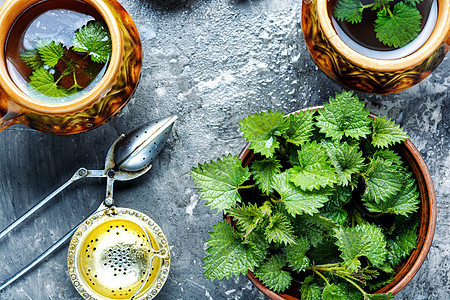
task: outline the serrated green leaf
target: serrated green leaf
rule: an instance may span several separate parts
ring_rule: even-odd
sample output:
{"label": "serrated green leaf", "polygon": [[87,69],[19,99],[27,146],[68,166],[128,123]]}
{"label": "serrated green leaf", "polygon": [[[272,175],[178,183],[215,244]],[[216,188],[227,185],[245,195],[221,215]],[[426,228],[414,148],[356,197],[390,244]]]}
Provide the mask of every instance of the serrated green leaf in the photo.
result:
{"label": "serrated green leaf", "polygon": [[418,9],[403,2],[398,2],[394,7],[391,13],[387,13],[386,10],[382,10],[377,13],[377,18],[375,21],[375,28],[376,36],[384,45],[393,46],[397,48],[405,46],[416,38],[419,34],[422,17]]}
{"label": "serrated green leaf", "polygon": [[293,216],[304,213],[309,214],[318,213],[318,208],[322,207],[324,202],[328,201],[327,193],[323,191],[314,191],[312,192],[304,191],[290,182],[289,175],[285,172],[278,174],[274,177],[274,189],[279,193],[284,204],[288,212]]}
{"label": "serrated green leaf", "polygon": [[387,239],[388,259],[391,265],[395,267],[405,258],[410,255],[411,251],[417,247],[417,229],[418,223],[412,226],[405,226],[401,228],[396,232],[394,236]]}
{"label": "serrated green leaf", "polygon": [[253,149],[256,153],[260,153],[267,157],[272,157],[276,149],[279,148],[279,143],[275,136],[280,135],[284,132],[285,128],[284,124],[287,120],[281,111],[274,111],[269,110],[268,112],[262,112],[259,114],[255,114],[244,119],[239,122],[241,126],[240,128],[247,142],[251,142],[249,148]]}
{"label": "serrated green leaf", "polygon": [[112,44],[110,34],[107,26],[104,22],[96,21],[94,22],[90,22],[85,25],[76,31],[74,40],[73,45],[73,50],[78,52],[90,54],[92,62],[102,63],[106,63],[110,59],[112,51]]}
{"label": "serrated green leaf", "polygon": [[300,151],[298,151],[299,160],[299,164],[290,169],[289,170],[289,180],[302,189],[307,190],[319,189],[323,187],[330,186],[337,182],[337,176],[334,169],[331,165],[325,149],[314,141],[311,143],[305,143],[302,147]]}
{"label": "serrated green leaf", "polygon": [[337,225],[333,221],[329,220],[318,214],[312,215],[297,215],[294,220],[293,224],[294,228],[294,231],[297,236],[303,236],[307,237],[310,243],[313,247],[317,247],[318,244],[322,242],[327,233],[332,231]]}
{"label": "serrated green leaf", "polygon": [[364,138],[371,133],[371,120],[368,116],[370,111],[364,108],[364,102],[359,101],[358,97],[351,91],[347,92],[344,90],[342,94],[336,94],[335,98],[330,97],[329,103],[324,103],[324,109],[318,109],[317,125],[320,129],[320,132],[322,132],[333,139],[339,140],[344,136],[350,137],[355,139]]}
{"label": "serrated green leaf", "polygon": [[390,120],[385,117],[378,117],[373,120],[373,135],[372,144],[377,147],[385,148],[396,143],[403,141],[409,138],[405,131],[402,130],[399,125],[396,125],[395,122]]}
{"label": "serrated green leaf", "polygon": [[349,185],[352,181],[352,175],[361,171],[364,166],[364,159],[357,145],[351,146],[346,142],[340,143],[339,141],[329,142],[325,141],[321,143],[325,148],[332,164],[336,170],[338,177],[338,183],[344,186]]}
{"label": "serrated green leaf", "polygon": [[365,192],[363,196],[370,201],[375,201],[373,202],[379,203],[382,201],[387,201],[391,197],[398,193],[402,189],[403,185],[402,173],[398,171],[397,166],[393,165],[390,162],[378,157],[372,160],[367,171],[363,176],[365,180],[366,184],[366,188]]}
{"label": "serrated green leaf", "polygon": [[288,128],[283,135],[287,142],[292,143],[296,145],[300,145],[308,141],[311,136],[312,136],[314,111],[307,110],[305,111],[301,111],[289,115],[288,120],[289,127]]}
{"label": "serrated green leaf", "polygon": [[403,186],[399,192],[393,196],[390,197],[386,200],[378,203],[366,200],[366,198],[362,198],[365,200],[364,204],[368,210],[372,212],[387,213],[407,216],[408,215],[418,210],[420,201],[419,198],[419,193],[416,186],[414,178],[411,178],[411,173],[404,175],[405,177]]}
{"label": "serrated green leaf", "polygon": [[287,264],[281,254],[275,254],[269,258],[267,262],[263,263],[254,273],[256,277],[262,281],[265,286],[272,290],[276,292],[281,292],[285,290],[291,285],[292,277],[289,272],[281,269]]}
{"label": "serrated green leaf", "polygon": [[345,225],[347,223],[348,219],[348,213],[347,211],[340,208],[333,208],[331,209],[322,209],[321,211],[321,215],[333,221],[337,224],[341,225]]}
{"label": "serrated green leaf", "polygon": [[361,264],[358,258],[363,257],[367,257],[372,264],[375,267],[383,264],[386,259],[387,250],[386,249],[386,240],[380,228],[375,225],[366,223],[364,224],[358,225],[352,228],[342,228],[342,227],[335,229],[334,235],[337,240],[336,244],[341,252],[341,257],[344,261],[344,265],[353,272],[357,272],[361,265]]}
{"label": "serrated green leaf", "polygon": [[296,244],[296,237],[294,236],[292,226],[290,222],[287,217],[279,213],[276,213],[271,217],[268,225],[265,230],[266,239],[270,242],[282,243],[287,244]]}
{"label": "serrated green leaf", "polygon": [[36,70],[44,66],[44,63],[41,58],[37,49],[33,49],[31,50],[26,50],[22,52],[21,51],[19,55],[21,59],[21,60],[33,70]]}
{"label": "serrated green leaf", "polygon": [[353,23],[359,23],[362,19],[362,15],[364,8],[360,0],[339,0],[336,5],[333,12],[334,17],[340,21],[345,21]]}
{"label": "serrated green leaf", "polygon": [[395,152],[391,150],[385,149],[380,149],[376,151],[375,151],[373,155],[373,159],[375,159],[379,157],[384,159],[386,162],[390,163],[399,167],[399,170],[403,168],[402,165],[403,165],[402,158]]}
{"label": "serrated green leaf", "polygon": [[213,226],[214,231],[209,232],[211,238],[206,242],[209,246],[206,251],[209,255],[204,258],[205,277],[212,280],[216,278],[220,280],[224,277],[230,279],[233,274],[237,277],[240,273],[245,274],[249,270],[253,271],[255,266],[257,266],[264,258],[261,249],[258,249],[254,243],[243,243],[241,236],[235,232],[233,227],[225,222],[219,222]]}
{"label": "serrated green leaf", "polygon": [[192,168],[191,174],[197,187],[200,189],[199,192],[206,201],[206,204],[211,206],[212,209],[222,210],[226,210],[233,207],[238,203],[241,202],[241,197],[238,192],[239,186],[249,179],[251,174],[247,168],[242,167],[240,159],[236,156],[229,154],[217,160],[217,162],[212,161]]}
{"label": "serrated green leaf", "polygon": [[325,300],[358,300],[362,299],[362,295],[359,291],[355,290],[344,283],[339,283],[337,284],[332,284],[325,286],[325,287],[322,294],[322,299]]}
{"label": "serrated green leaf", "polygon": [[46,45],[38,48],[38,51],[40,55],[43,62],[50,67],[55,67],[59,60],[65,55],[65,51],[64,46],[60,43],[57,44],[53,41]]}
{"label": "serrated green leaf", "polygon": [[244,203],[242,206],[238,206],[231,208],[227,210],[228,215],[232,217],[237,220],[237,224],[246,232],[254,230],[263,219],[264,215],[262,211],[258,208],[256,204],[249,203],[247,206]]}
{"label": "serrated green leaf", "polygon": [[386,5],[392,1],[394,0],[375,0],[371,9],[374,10],[382,9],[382,8],[386,7]]}
{"label": "serrated green leaf", "polygon": [[55,81],[54,76],[47,69],[41,68],[32,72],[32,74],[28,83],[32,88],[41,93],[48,96],[53,97],[63,97],[68,94],[66,90],[61,87],[59,87]]}
{"label": "serrated green leaf", "polygon": [[307,237],[298,237],[295,244],[284,246],[283,252],[285,255],[287,263],[291,267],[293,271],[298,272],[304,271],[309,265],[310,261],[306,254],[310,247]]}
{"label": "serrated green leaf", "polygon": [[349,186],[346,187],[338,186],[329,197],[329,202],[325,203],[325,207],[330,207],[328,208],[337,207],[341,207],[346,204],[351,200],[352,194],[351,187]]}
{"label": "serrated green leaf", "polygon": [[301,293],[301,299],[304,300],[315,300],[320,299],[322,293],[322,289],[317,283],[313,283],[311,282],[315,279],[314,278],[313,276],[310,276],[306,277],[302,284],[300,289]]}
{"label": "serrated green leaf", "polygon": [[281,166],[280,161],[274,158],[267,158],[269,159],[255,160],[251,165],[251,172],[255,181],[258,186],[264,193],[269,194],[273,192],[273,179],[276,174],[280,173]]}

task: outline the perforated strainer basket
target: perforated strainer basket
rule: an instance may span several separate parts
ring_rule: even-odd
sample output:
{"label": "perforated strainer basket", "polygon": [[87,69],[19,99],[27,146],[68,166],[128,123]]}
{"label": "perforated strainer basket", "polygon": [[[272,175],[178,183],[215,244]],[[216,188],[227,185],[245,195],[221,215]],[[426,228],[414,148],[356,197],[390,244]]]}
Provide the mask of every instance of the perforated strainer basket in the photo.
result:
{"label": "perforated strainer basket", "polygon": [[68,270],[74,286],[84,299],[153,299],[158,293],[164,284],[169,273],[170,263],[170,257],[167,239],[158,225],[146,215],[132,209],[112,207],[98,212],[87,219],[76,231],[70,243],[68,258]]}

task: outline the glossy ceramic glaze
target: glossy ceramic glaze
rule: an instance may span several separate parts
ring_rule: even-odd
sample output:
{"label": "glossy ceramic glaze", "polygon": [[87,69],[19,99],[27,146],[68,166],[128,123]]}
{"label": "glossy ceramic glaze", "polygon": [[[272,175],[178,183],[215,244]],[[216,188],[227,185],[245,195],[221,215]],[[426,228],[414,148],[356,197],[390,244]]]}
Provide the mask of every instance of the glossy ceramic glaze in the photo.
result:
{"label": "glossy ceramic glaze", "polygon": [[303,0],[302,7],[302,29],[306,44],[311,55],[318,66],[331,78],[342,85],[348,88],[368,93],[382,94],[395,93],[408,88],[418,83],[432,73],[444,58],[450,47],[450,0],[438,0],[438,17],[436,25],[430,37],[423,46],[411,54],[398,59],[382,60],[367,57],[353,50],[342,41],[335,31],[330,19],[326,0]]}
{"label": "glossy ceramic glaze", "polygon": [[[5,45],[9,29],[17,18],[28,8],[42,0],[9,0],[0,9],[0,130],[15,124],[20,123],[41,131],[56,134],[73,134],[87,131],[105,123],[121,110],[131,97],[138,83],[142,62],[142,48],[137,29],[133,21],[121,5],[116,0],[81,0],[93,7],[104,19],[109,29],[112,42],[112,53],[106,73],[97,85],[86,94],[72,101],[64,103],[53,104],[37,101],[24,94],[14,83],[9,76],[5,63]],[[65,8],[69,5],[74,5],[74,1],[64,0],[54,1],[56,8]]]}
{"label": "glossy ceramic glaze", "polygon": [[[398,293],[414,276],[419,270],[427,255],[431,245],[434,235],[436,223],[437,210],[435,193],[431,177],[427,167],[423,159],[418,151],[411,141],[408,139],[399,145],[396,149],[411,169],[417,182],[421,202],[419,211],[420,217],[420,225],[418,235],[417,247],[412,252],[408,259],[405,259],[400,265],[395,268],[396,273],[393,281],[387,285],[378,290],[377,293],[386,293],[390,292],[394,295]],[[285,293],[281,293],[277,294],[266,287],[258,280],[252,272],[248,271],[247,276],[252,283],[263,293],[271,299],[278,300],[301,300],[301,295],[299,291],[299,286],[293,286]],[[239,156],[243,162],[243,166],[247,166],[253,158],[254,154],[247,144],[241,152]],[[309,108],[315,110],[323,108],[323,106]],[[376,115],[371,113],[370,115],[373,119]]]}

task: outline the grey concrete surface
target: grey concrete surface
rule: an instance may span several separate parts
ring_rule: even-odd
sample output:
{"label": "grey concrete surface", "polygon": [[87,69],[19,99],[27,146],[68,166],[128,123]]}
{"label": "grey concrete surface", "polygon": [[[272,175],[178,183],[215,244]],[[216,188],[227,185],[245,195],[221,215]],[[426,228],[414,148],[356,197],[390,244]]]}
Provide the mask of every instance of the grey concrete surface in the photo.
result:
{"label": "grey concrete surface", "polygon": [[[238,154],[244,143],[237,121],[249,114],[270,109],[280,109],[287,112],[321,103],[343,89],[323,74],[312,61],[303,41],[300,24],[301,0],[194,0],[177,8],[167,9],[161,3],[181,3],[186,1],[120,0],[138,26],[144,49],[144,61],[140,83],[132,100],[120,114],[107,124],[89,132],[73,136],[53,136],[21,126],[14,126],[0,133],[0,229],[7,225],[69,178],[81,166],[93,169],[102,167],[107,149],[119,134],[128,132],[145,121],[171,114],[179,116],[167,145],[154,162],[154,168],[143,177],[127,183],[116,184],[115,199],[118,206],[134,208],[151,216],[162,228],[172,246],[172,264],[169,279],[156,299],[243,299],[265,299],[244,276],[221,281],[207,281],[203,278],[202,260],[205,255],[205,242],[212,227],[222,216],[215,211],[210,211],[196,193],[189,175],[190,168],[198,163],[213,159],[225,153]],[[398,94],[382,96],[359,94],[373,112],[393,118],[407,130],[412,140],[423,156],[431,172],[437,195],[438,219],[435,237],[427,259],[414,278],[395,299],[450,299],[449,270],[450,244],[450,73],[450,61],[447,57],[434,73],[417,86]],[[4,280],[49,246],[95,209],[104,198],[105,184],[102,180],[86,179],[71,186],[28,222],[0,242],[0,281]],[[69,280],[66,264],[66,246],[0,294],[0,299],[81,299]]]}

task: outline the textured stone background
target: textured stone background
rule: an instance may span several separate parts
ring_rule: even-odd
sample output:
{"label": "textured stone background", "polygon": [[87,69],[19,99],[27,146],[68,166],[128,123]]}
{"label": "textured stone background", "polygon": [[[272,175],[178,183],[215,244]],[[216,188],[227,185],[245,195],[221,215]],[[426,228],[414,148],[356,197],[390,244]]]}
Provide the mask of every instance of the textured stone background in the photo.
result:
{"label": "textured stone background", "polygon": [[[183,5],[184,0],[120,0],[138,26],[144,48],[144,60],[141,81],[131,102],[119,116],[100,128],[75,136],[52,136],[17,125],[0,133],[0,229],[4,227],[65,181],[81,166],[93,169],[102,167],[107,149],[119,134],[128,132],[145,121],[176,113],[179,117],[166,147],[155,161],[153,169],[144,177],[116,186],[116,205],[137,209],[151,216],[162,228],[173,247],[170,277],[157,299],[265,299],[244,276],[214,283],[203,279],[202,261],[208,232],[221,215],[208,209],[195,192],[189,173],[191,166],[215,158],[224,153],[238,154],[245,142],[238,130],[237,121],[249,114],[270,109],[281,109],[287,112],[321,103],[343,89],[328,78],[316,67],[305,47],[300,26],[301,0],[196,0]],[[359,94],[373,112],[393,118],[405,128],[427,163],[435,185],[438,207],[438,218],[435,238],[427,259],[415,278],[395,299],[450,299],[449,271],[450,239],[450,146],[450,62],[447,57],[434,73],[417,86],[395,95],[377,96]],[[0,242],[0,281],[5,280],[49,246],[95,209],[103,199],[105,187],[103,180],[86,179],[71,186],[27,223]],[[0,294],[0,299],[80,299],[67,276],[66,264],[67,246]],[[164,3],[180,4],[178,8],[166,9]]]}

